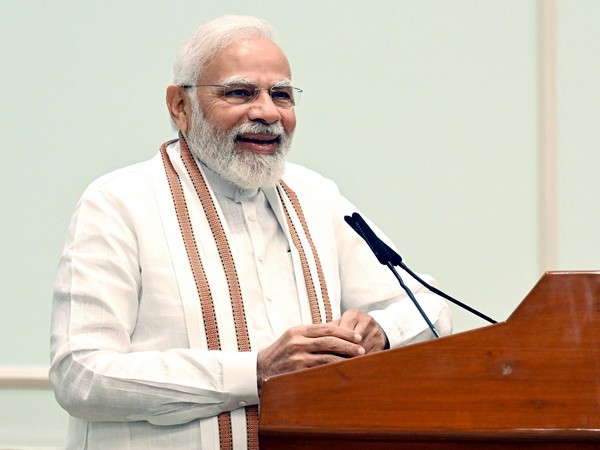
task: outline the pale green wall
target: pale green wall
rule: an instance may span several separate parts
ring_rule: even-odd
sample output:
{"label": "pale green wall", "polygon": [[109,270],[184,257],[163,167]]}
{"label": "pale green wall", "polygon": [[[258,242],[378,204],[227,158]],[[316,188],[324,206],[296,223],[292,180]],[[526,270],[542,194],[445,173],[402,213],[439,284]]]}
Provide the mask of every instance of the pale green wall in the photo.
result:
{"label": "pale green wall", "polygon": [[[162,142],[173,136],[164,104],[164,89],[169,80],[172,59],[179,45],[200,22],[224,13],[254,14],[273,22],[291,62],[296,84],[306,90],[297,111],[299,124],[292,158],[336,179],[343,192],[393,237],[409,266],[434,275],[444,289],[499,320],[505,320],[541,275],[538,262],[537,73],[537,2],[533,0],[283,1],[279,0],[231,1],[104,0],[0,1],[0,54],[2,61],[0,91],[2,218],[0,365],[47,365],[52,280],[71,210],[84,187],[96,177],[112,169],[152,156]],[[560,264],[562,269],[599,269],[597,226],[600,216],[593,194],[599,190],[600,156],[594,151],[599,139],[600,1],[559,1],[560,197]],[[0,445],[61,445],[66,419],[47,391],[0,391]],[[454,317],[458,331],[486,324],[458,310]],[[30,411],[48,419],[43,425],[24,422]]]}
{"label": "pale green wall", "polygon": [[598,197],[600,193],[600,0],[583,0],[571,1],[563,0],[559,5],[559,25],[558,30],[559,42],[559,116],[560,152],[559,195],[561,212],[560,217],[560,264],[562,268],[575,269],[600,268],[600,203]]}

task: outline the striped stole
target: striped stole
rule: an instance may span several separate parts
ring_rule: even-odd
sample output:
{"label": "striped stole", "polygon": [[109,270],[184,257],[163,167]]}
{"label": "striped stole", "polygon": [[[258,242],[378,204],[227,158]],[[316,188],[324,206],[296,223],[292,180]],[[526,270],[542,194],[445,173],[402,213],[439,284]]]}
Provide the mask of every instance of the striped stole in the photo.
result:
{"label": "striped stole", "polygon": [[[182,162],[192,182],[205,214],[218,250],[221,265],[226,277],[233,316],[238,351],[242,352],[251,351],[250,336],[246,319],[241,289],[233,256],[224,228],[204,177],[197,165],[181,133],[179,139]],[[299,254],[310,305],[313,324],[323,322],[317,289],[321,294],[326,323],[332,320],[332,312],[322,267],[297,196],[289,186],[280,180],[277,190],[285,215],[292,242]],[[170,160],[166,148],[172,141],[162,145],[161,154],[182,237],[201,304],[203,323],[207,339],[208,350],[221,350],[221,345],[217,318],[211,290],[196,242],[180,178]],[[245,406],[247,437],[247,449],[258,450],[258,405]],[[228,411],[218,414],[218,422],[220,446],[221,450],[233,450],[233,441],[231,415]],[[315,280],[309,266],[308,257],[297,229],[292,219],[292,215],[296,216],[300,224],[316,266],[317,276]],[[216,262],[209,261],[208,265]]]}

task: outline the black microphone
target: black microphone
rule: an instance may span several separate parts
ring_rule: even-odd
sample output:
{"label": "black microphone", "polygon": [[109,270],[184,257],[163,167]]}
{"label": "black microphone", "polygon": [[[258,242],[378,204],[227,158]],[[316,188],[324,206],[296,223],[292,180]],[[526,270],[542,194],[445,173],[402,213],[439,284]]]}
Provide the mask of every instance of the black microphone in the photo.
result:
{"label": "black microphone", "polygon": [[362,237],[371,249],[378,260],[382,265],[386,265],[392,272],[425,321],[436,338],[441,337],[435,327],[421,307],[411,290],[406,285],[401,277],[395,269],[393,262],[401,261],[401,257],[382,241],[378,238],[372,230],[364,220],[358,213],[354,213],[351,218],[349,215],[344,217],[345,221]]}
{"label": "black microphone", "polygon": [[457,300],[440,290],[430,285],[413,272],[403,261],[401,256],[378,237],[358,213],[353,213],[352,217],[345,216],[346,222],[364,239],[375,254],[380,254],[382,259],[378,258],[379,262],[384,265],[388,265],[388,261],[392,264],[400,267],[416,280],[431,291],[462,308],[483,319],[494,324],[498,322],[495,320],[458,300]]}
{"label": "black microphone", "polygon": [[351,216],[345,216],[345,220],[366,242],[382,265],[387,265],[388,261],[394,265],[398,265],[402,262],[402,258],[391,248],[387,244],[377,237],[373,231],[358,213],[355,213]]}

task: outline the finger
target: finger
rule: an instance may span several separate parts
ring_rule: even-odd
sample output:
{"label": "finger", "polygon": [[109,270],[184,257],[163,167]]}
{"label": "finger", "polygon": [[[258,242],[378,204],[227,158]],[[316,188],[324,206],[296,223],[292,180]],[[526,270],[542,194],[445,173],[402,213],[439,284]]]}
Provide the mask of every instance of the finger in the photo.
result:
{"label": "finger", "polygon": [[346,326],[353,329],[355,333],[361,334],[363,340],[370,337],[377,332],[377,324],[372,317],[363,311],[356,309],[352,309],[345,312],[342,316],[340,326]]}
{"label": "finger", "polygon": [[360,311],[355,309],[346,310],[342,315],[340,319],[340,326],[348,329],[355,330],[356,326],[359,321],[359,315]]}
{"label": "finger", "polygon": [[343,339],[331,336],[324,336],[326,337],[313,338],[308,341],[305,350],[310,353],[315,354],[319,353],[332,354],[347,357],[352,357],[364,355],[366,353],[366,349],[361,345],[356,344]]}
{"label": "finger", "polygon": [[346,357],[360,356],[366,352],[361,343],[361,336],[349,330],[334,326],[327,326],[323,324],[290,328],[270,348],[276,358],[280,355],[290,358],[297,358],[302,359],[303,354],[312,353],[326,353],[337,354]]}
{"label": "finger", "polygon": [[355,309],[349,310],[342,316],[341,325],[345,323],[354,326],[354,332],[361,334],[363,338],[360,344],[366,349],[367,353],[382,350],[385,348],[386,338],[385,334],[376,321],[368,314],[360,310]]}
{"label": "finger", "polygon": [[317,338],[327,336],[333,337],[357,344],[361,342],[363,336],[353,331],[355,330],[349,328],[340,326],[333,323],[328,323],[324,324],[309,325],[302,328],[301,332],[303,336],[310,338]]}
{"label": "finger", "polygon": [[385,333],[375,321],[375,326],[371,329],[369,331],[364,340],[362,344],[365,348],[368,354],[369,353],[380,351],[386,348],[387,341],[387,337]]}

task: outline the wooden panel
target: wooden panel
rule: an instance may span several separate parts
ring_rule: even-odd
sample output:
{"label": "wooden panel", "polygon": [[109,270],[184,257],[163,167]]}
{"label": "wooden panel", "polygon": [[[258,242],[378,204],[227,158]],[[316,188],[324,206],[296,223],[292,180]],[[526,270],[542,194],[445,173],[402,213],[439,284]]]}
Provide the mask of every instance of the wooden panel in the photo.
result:
{"label": "wooden panel", "polygon": [[449,446],[451,442],[512,442],[525,441],[530,449],[533,442],[543,442],[546,449],[553,442],[562,446],[591,442],[600,445],[600,273],[553,273],[545,275],[506,322],[428,342],[269,379],[264,387],[261,410],[261,448],[269,449],[275,435],[280,449],[284,441],[286,448],[300,436],[345,441],[369,438],[369,442],[413,442],[409,448],[431,445],[430,439]]}

